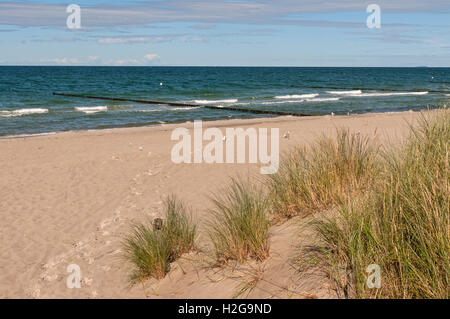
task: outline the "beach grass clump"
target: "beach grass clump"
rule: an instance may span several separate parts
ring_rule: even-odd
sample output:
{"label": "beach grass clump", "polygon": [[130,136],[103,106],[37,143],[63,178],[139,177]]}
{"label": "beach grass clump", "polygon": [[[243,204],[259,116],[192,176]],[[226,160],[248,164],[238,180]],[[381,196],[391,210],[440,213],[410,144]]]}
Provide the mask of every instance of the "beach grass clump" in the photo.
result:
{"label": "beach grass clump", "polygon": [[[316,222],[316,229],[325,244],[322,248],[322,255],[329,264],[332,274],[339,286],[351,296],[363,298],[373,297],[382,298],[449,298],[450,206],[450,185],[449,164],[450,142],[450,112],[446,110],[432,115],[424,115],[419,126],[411,128],[411,135],[400,150],[388,152],[385,159],[385,167],[381,183],[382,187],[374,190],[363,198],[354,199],[340,205],[337,218]],[[372,264],[380,265],[382,282],[380,289],[368,289],[366,268]]]}
{"label": "beach grass clump", "polygon": [[209,235],[214,247],[215,256],[218,262],[221,263],[231,260],[242,262],[250,258],[258,261],[262,261],[269,256],[269,227],[268,210],[270,206],[266,195],[260,188],[253,184],[232,178],[231,184],[223,193],[216,195],[213,199],[215,207],[212,211],[212,218],[209,226]]}
{"label": "beach grass clump", "polygon": [[377,159],[378,147],[374,141],[357,133],[352,133],[344,129],[339,129],[335,138],[323,136],[307,147],[298,148],[284,156],[281,162],[279,170],[276,174],[270,176],[268,182],[274,211],[279,218],[290,218],[299,214],[306,214],[329,209],[356,196],[371,187],[379,171]]}
{"label": "beach grass clump", "polygon": [[196,225],[193,223],[191,215],[185,204],[172,195],[165,200],[164,219],[157,225],[150,223],[137,223],[133,225],[131,234],[126,237],[123,243],[124,252],[124,256],[134,267],[130,279],[131,283],[141,282],[152,277],[158,279],[162,279],[170,269],[170,264],[177,259],[183,254],[191,251],[194,247],[196,232]]}

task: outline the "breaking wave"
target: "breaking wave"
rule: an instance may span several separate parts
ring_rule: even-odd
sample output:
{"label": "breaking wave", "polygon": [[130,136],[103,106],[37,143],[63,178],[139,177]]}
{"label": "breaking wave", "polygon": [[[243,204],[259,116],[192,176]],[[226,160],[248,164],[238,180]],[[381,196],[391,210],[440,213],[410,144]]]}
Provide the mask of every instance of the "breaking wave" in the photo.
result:
{"label": "breaking wave", "polygon": [[275,96],[276,99],[308,99],[317,97],[320,94],[303,94],[299,95],[289,95],[279,96]]}
{"label": "breaking wave", "polygon": [[94,107],[75,107],[75,110],[82,112],[86,114],[92,114],[101,112],[105,112],[108,111],[108,107],[106,106],[96,106]]}
{"label": "breaking wave", "polygon": [[23,109],[8,111],[0,111],[0,117],[13,117],[29,115],[38,114],[44,114],[49,112],[49,110],[48,109],[38,108],[34,108],[32,109]]}

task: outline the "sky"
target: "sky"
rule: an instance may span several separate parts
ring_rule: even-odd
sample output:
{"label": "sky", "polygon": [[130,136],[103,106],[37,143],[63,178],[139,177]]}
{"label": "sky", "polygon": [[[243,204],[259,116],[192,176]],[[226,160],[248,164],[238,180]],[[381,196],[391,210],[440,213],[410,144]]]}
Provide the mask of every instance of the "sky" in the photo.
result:
{"label": "sky", "polygon": [[[0,1],[0,65],[71,65],[128,66],[367,66],[408,67],[413,66],[450,67],[450,0],[371,0],[367,1],[349,0],[277,0],[273,1],[217,0],[175,0],[133,1],[79,0]],[[381,11],[381,28],[368,28],[366,20],[372,14],[366,11],[368,4],[377,4]],[[67,8],[71,3],[80,6],[80,28],[73,29],[67,26]]]}

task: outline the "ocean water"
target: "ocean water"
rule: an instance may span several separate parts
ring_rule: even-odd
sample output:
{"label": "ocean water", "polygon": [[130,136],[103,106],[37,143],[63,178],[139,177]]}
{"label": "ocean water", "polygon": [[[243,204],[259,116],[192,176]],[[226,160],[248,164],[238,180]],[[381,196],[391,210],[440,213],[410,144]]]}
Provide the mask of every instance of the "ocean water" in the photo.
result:
{"label": "ocean water", "polygon": [[353,68],[225,67],[41,67],[1,66],[0,71],[0,136],[43,133],[62,131],[125,127],[177,122],[234,118],[246,118],[266,116],[227,110],[213,110],[200,107],[194,108],[171,107],[162,105],[149,105],[126,102],[93,100],[55,96],[51,92],[123,98],[231,107],[303,113],[315,115],[378,112],[398,112],[431,108],[448,104],[450,97],[450,68]]}

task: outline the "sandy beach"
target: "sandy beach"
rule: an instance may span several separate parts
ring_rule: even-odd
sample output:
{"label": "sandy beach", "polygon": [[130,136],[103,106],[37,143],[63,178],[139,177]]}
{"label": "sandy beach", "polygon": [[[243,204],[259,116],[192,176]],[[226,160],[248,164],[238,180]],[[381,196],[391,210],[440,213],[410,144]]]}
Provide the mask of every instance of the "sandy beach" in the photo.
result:
{"label": "sandy beach", "polygon": [[[326,279],[322,274],[299,275],[290,265],[291,258],[295,257],[297,236],[308,240],[308,234],[299,232],[295,220],[283,225],[272,227],[270,240],[271,250],[270,258],[262,264],[252,264],[222,269],[208,268],[207,247],[201,231],[211,203],[208,196],[224,187],[231,176],[259,175],[259,164],[174,164],[171,160],[171,150],[175,142],[170,139],[173,130],[178,127],[193,128],[193,122],[148,127],[66,132],[45,136],[0,140],[0,244],[0,298],[232,298],[242,283],[257,275],[263,279],[248,297],[261,298],[332,298],[337,296],[330,289]],[[200,228],[199,244],[204,251],[188,254],[172,265],[169,275],[161,281],[152,280],[130,288],[126,282],[130,267],[121,257],[121,241],[131,222],[160,216],[164,197],[175,194],[192,206],[195,218]],[[420,113],[393,113],[295,118],[291,117],[203,122],[204,127],[280,128],[280,152],[286,151],[293,146],[309,143],[322,134],[334,135],[336,128],[345,127],[352,131],[377,138],[384,145],[400,142],[408,133],[408,123],[414,123]],[[81,267],[82,286],[79,290],[66,288],[67,268],[71,263]],[[282,137],[288,132],[289,137]]]}

